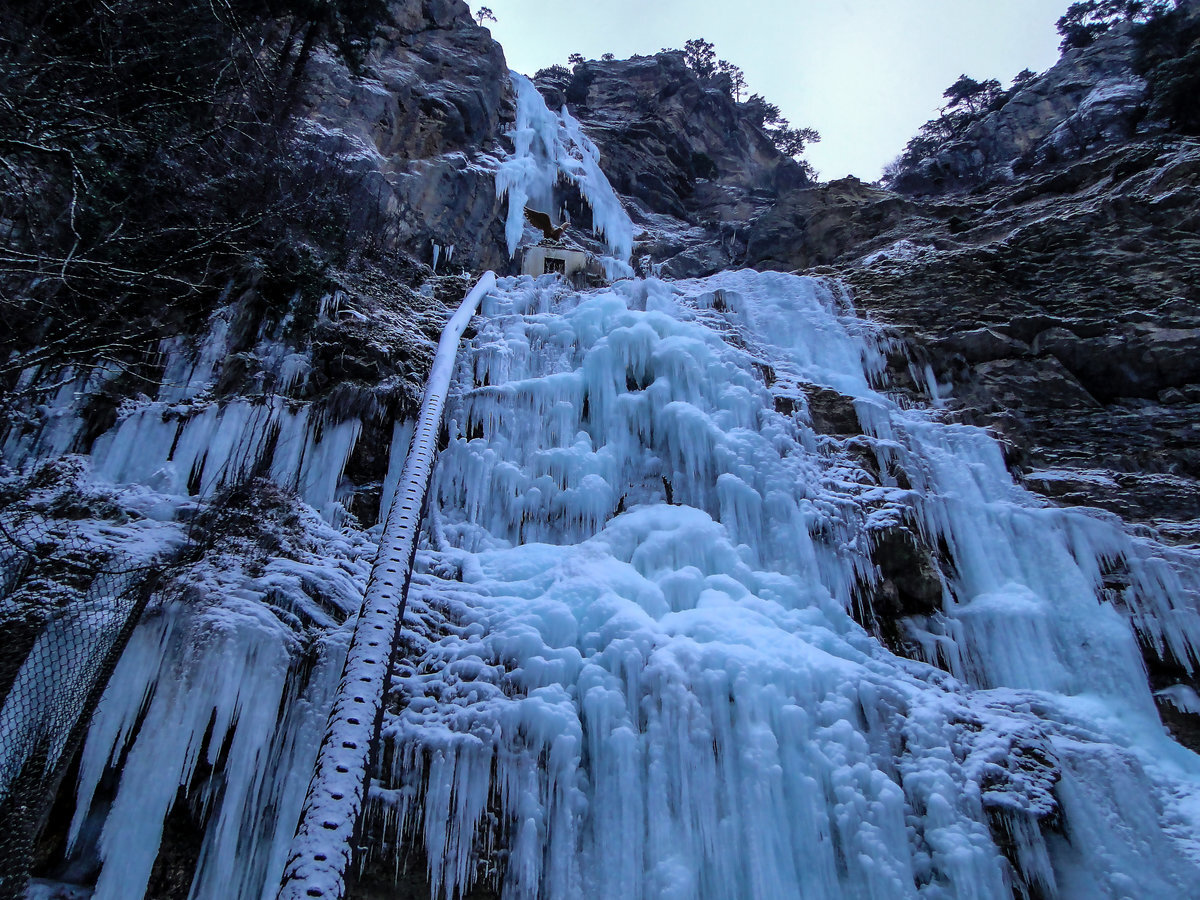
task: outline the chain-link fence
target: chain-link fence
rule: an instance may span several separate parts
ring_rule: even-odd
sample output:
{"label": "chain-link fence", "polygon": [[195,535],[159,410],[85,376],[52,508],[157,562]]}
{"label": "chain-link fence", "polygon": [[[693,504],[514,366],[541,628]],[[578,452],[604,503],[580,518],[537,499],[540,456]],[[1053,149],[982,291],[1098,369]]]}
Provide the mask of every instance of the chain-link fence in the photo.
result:
{"label": "chain-link fence", "polygon": [[37,843],[63,778],[118,658],[147,601],[163,578],[163,567],[112,547],[85,510],[10,502],[0,507],[0,824],[0,900],[24,897]]}

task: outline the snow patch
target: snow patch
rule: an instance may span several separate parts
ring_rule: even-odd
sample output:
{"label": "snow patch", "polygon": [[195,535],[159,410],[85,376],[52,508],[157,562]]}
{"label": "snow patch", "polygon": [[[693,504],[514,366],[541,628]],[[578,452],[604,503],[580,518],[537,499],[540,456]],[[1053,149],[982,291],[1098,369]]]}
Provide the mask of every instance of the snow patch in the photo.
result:
{"label": "snow patch", "polygon": [[862,257],[859,265],[870,266],[882,261],[906,262],[915,259],[928,252],[933,252],[936,248],[931,245],[919,245],[906,239],[902,239],[886,247]]}

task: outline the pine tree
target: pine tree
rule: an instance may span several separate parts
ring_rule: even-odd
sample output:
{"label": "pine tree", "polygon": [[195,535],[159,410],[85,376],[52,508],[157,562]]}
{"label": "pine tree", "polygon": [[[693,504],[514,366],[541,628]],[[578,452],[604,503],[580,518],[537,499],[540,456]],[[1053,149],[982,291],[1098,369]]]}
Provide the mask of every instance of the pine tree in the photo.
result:
{"label": "pine tree", "polygon": [[712,77],[717,72],[715,48],[712,43],[702,39],[694,39],[686,42],[684,50],[686,62],[701,79]]}
{"label": "pine tree", "polygon": [[729,77],[731,95],[736,102],[741,102],[742,93],[746,90],[747,84],[743,70],[739,67],[725,60],[718,60],[717,67],[718,73]]}
{"label": "pine tree", "polygon": [[1059,50],[1064,51],[1088,46],[1119,22],[1146,22],[1165,13],[1174,7],[1174,0],[1079,0],[1071,5],[1057,23],[1057,29],[1062,37]]}

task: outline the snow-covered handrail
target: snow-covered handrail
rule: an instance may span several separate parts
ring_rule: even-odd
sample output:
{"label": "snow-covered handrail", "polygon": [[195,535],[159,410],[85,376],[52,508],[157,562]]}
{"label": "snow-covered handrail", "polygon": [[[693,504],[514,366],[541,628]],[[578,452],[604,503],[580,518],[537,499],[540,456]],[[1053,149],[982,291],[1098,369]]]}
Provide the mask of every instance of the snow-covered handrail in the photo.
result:
{"label": "snow-covered handrail", "polygon": [[343,672],[278,895],[278,900],[306,900],[313,897],[334,900],[344,895],[346,874],[353,856],[352,844],[365,800],[371,746],[378,734],[388,674],[401,625],[425,498],[432,475],[445,401],[463,333],[487,292],[496,287],[496,275],[490,271],[483,276],[450,319],[441,336],[399,485],[386,521]]}

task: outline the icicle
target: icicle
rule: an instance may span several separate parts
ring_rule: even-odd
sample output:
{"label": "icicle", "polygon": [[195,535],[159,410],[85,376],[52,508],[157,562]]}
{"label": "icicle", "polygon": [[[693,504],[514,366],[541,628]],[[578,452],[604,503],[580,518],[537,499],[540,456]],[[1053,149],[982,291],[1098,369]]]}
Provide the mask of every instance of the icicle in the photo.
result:
{"label": "icicle", "polygon": [[[1168,587],[1170,571],[1112,524],[1081,511],[1048,509],[1013,483],[998,446],[982,430],[941,424],[924,410],[903,410],[879,392],[886,344],[827,281],[743,271],[692,282],[631,281],[591,293],[559,295],[551,315],[534,283],[509,279],[489,301],[494,314],[459,371],[463,386],[437,476],[436,550],[423,554],[410,656],[397,667],[399,703],[384,723],[394,771],[373,797],[398,835],[420,837],[437,896],[461,895],[503,841],[505,897],[850,897],[1010,898],[1015,884],[1082,897],[1135,896],[1128,880],[1154,865],[1152,896],[1177,896],[1200,877],[1189,827],[1200,791],[1200,761],[1164,736],[1141,666],[1133,627],[1186,655],[1195,651],[1196,610]],[[868,531],[901,518],[948,552],[944,608],[909,633],[949,673],[892,655],[855,623],[849,612],[856,587],[875,578]],[[891,488],[854,469],[836,441],[812,431],[810,418],[777,410],[775,396],[801,397],[812,385],[844,395],[881,461],[904,469],[914,489]],[[1121,558],[1135,575],[1127,615],[1097,600],[1104,560]],[[1111,788],[1095,786],[1105,759],[1120,768]],[[553,145],[553,121],[521,138]],[[1067,840],[1049,824],[1061,814]]]}
{"label": "icicle", "polygon": [[[69,844],[79,851],[87,841],[103,863],[94,894],[96,898],[141,896],[159,852],[164,823],[180,789],[193,790],[191,800],[206,828],[190,896],[196,900],[273,896],[301,806],[330,701],[342,667],[348,635],[306,593],[318,585],[324,600],[342,607],[342,618],[359,602],[366,578],[365,551],[310,516],[306,523],[313,552],[300,560],[274,560],[256,577],[217,567],[192,570],[189,597],[154,610],[134,633],[114,673],[92,724],[82,753],[76,811],[69,832]],[[328,630],[316,641],[312,674],[302,677],[302,640],[263,599],[308,612]],[[120,760],[119,779],[111,806],[95,804],[101,783]],[[200,767],[213,769],[203,780],[195,778]]]}
{"label": "icicle", "polygon": [[333,427],[317,428],[307,405],[293,411],[281,397],[274,396],[261,403],[242,400],[204,405],[185,418],[178,415],[175,408],[159,403],[143,404],[130,411],[115,430],[102,436],[95,445],[94,456],[99,474],[116,483],[145,483],[167,494],[210,496],[220,487],[247,477],[271,447],[270,475],[278,484],[294,490],[331,522],[338,517],[337,486],[362,429],[361,421],[352,418]]}
{"label": "icicle", "polygon": [[511,77],[517,97],[517,123],[512,136],[515,148],[513,155],[502,164],[496,175],[497,195],[508,200],[506,238],[510,257],[515,254],[525,227],[524,210],[527,205],[546,210],[554,209],[554,186],[561,181],[569,181],[577,187],[592,211],[594,231],[604,239],[615,259],[613,265],[624,265],[625,277],[633,275],[627,264],[632,253],[633,226],[620,201],[599,166],[599,152],[594,143],[584,135],[578,123],[565,108],[558,114],[551,112],[534,84],[514,71]]}

